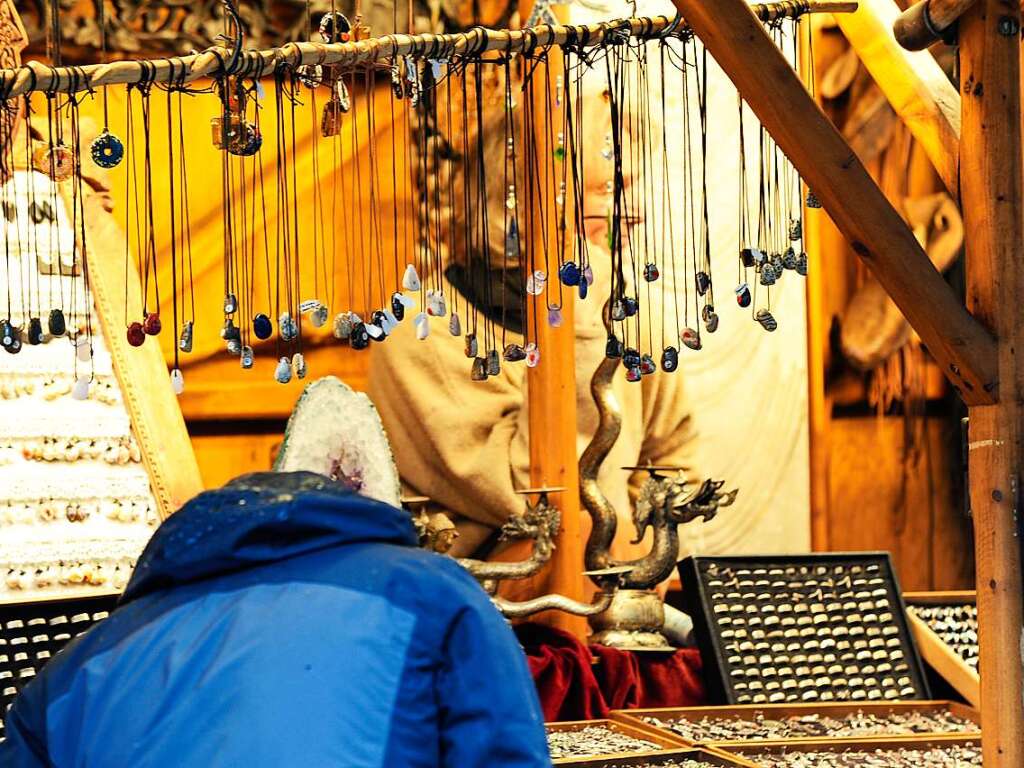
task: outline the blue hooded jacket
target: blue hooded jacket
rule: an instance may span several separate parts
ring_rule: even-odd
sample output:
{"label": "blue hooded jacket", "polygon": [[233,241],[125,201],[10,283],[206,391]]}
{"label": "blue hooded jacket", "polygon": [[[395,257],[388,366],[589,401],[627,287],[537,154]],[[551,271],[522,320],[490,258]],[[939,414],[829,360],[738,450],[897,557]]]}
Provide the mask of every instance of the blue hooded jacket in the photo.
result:
{"label": "blue hooded jacket", "polygon": [[540,709],[524,656],[509,627],[474,580],[452,559],[418,550],[410,517],[399,509],[346,492],[326,478],[309,473],[265,473],[239,478],[221,489],[200,494],[160,526],[144,552],[119,607],[111,616],[58,654],[16,700],[7,717],[7,739],[0,747],[0,768],[169,768],[372,767],[531,768],[550,765]]}

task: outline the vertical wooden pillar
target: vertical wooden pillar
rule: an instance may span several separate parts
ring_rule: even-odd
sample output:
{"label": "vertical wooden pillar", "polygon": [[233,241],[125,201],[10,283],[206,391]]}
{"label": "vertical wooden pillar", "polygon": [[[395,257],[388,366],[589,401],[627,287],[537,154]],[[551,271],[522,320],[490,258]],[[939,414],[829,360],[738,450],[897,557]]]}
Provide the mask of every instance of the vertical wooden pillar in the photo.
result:
{"label": "vertical wooden pillar", "polygon": [[[549,572],[543,582],[545,591],[556,592],[577,600],[584,600],[585,585],[577,452],[576,448],[577,426],[574,307],[574,291],[565,291],[561,327],[553,328],[548,324],[545,296],[529,297],[528,337],[536,342],[541,353],[541,364],[528,370],[528,387],[531,477],[532,484],[565,487],[565,491],[552,495],[551,500],[561,511],[561,530],[556,543],[556,552],[548,566]],[[526,215],[537,217],[541,209],[547,213],[544,219],[520,228],[523,233],[532,233],[534,240],[528,246],[538,255],[543,254],[542,228],[546,227],[551,259],[549,266],[549,283],[556,280],[558,235],[554,213],[556,188],[541,191],[546,196],[542,208],[536,207]],[[538,153],[551,150],[544,120],[548,100],[555,96],[536,84],[547,82],[539,70],[534,76],[534,124],[526,127],[523,138],[534,143]],[[586,619],[555,612],[546,618],[554,625],[584,638],[587,630]],[[550,81],[553,85],[564,67],[561,56],[556,52],[549,56]],[[520,17],[527,20],[532,6],[531,0],[520,3]],[[558,6],[559,22],[567,21],[567,11]],[[556,134],[562,112],[553,109]],[[565,241],[572,243],[571,232]],[[538,154],[541,164],[546,160]]]}
{"label": "vertical wooden pillar", "polygon": [[968,305],[972,313],[992,328],[998,338],[999,403],[970,407],[969,452],[970,496],[974,520],[981,657],[980,664],[984,766],[988,768],[1020,768],[1024,763],[1024,717],[1021,646],[1022,614],[1021,548],[1019,530],[1024,382],[1024,319],[1019,302],[1024,295],[1024,262],[1020,256],[1024,237],[1024,161],[1021,144],[1020,0],[980,0],[960,21],[960,85],[962,105],[961,192],[966,239]]}

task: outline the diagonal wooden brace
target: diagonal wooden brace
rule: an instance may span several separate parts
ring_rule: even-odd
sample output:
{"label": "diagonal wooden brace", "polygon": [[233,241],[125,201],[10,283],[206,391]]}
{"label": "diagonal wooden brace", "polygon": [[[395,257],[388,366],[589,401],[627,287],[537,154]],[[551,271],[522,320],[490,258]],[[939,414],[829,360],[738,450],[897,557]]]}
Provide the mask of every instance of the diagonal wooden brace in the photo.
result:
{"label": "diagonal wooden brace", "polygon": [[791,161],[858,254],[893,299],[968,405],[995,403],[998,397],[997,348],[993,336],[970,314],[930,260],[910,229],[886,198],[837,129],[809,95],[806,88],[743,0],[673,0],[674,4]]}

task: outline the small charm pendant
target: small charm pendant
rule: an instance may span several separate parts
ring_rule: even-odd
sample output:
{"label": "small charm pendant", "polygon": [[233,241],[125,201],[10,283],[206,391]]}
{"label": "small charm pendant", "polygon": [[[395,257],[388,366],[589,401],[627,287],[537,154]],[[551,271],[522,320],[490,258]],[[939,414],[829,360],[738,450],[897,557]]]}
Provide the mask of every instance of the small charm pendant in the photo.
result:
{"label": "small charm pendant", "polygon": [[626,317],[626,311],[624,301],[621,299],[617,299],[612,303],[611,310],[611,319],[614,321],[623,321]]}
{"label": "small charm pendant", "polygon": [[657,366],[652,357],[648,353],[641,356],[640,370],[642,375],[649,375],[655,373],[657,369]]}
{"label": "small charm pendant", "polygon": [[351,100],[348,88],[343,79],[338,79],[335,85],[335,97],[331,100],[336,102],[341,113],[348,113],[351,109]]}
{"label": "small charm pendant", "polygon": [[285,384],[290,383],[292,376],[292,367],[290,361],[286,356],[282,356],[277,365],[275,371],[275,378],[278,383]]}
{"label": "small charm pendant", "polygon": [[243,369],[251,369],[254,364],[254,352],[251,346],[246,345],[242,347],[240,357],[240,364]]}
{"label": "small charm pendant", "polygon": [[22,348],[22,342],[19,336],[15,336],[11,343],[4,346],[5,351],[11,354],[16,354],[20,352]]}
{"label": "small charm pendant", "polygon": [[751,303],[751,292],[748,284],[745,282],[738,285],[735,289],[736,301],[741,308],[749,307]]}
{"label": "small charm pendant", "polygon": [[553,152],[554,157],[556,161],[564,161],[566,153],[565,148],[564,132],[560,131],[558,132],[556,146]]}
{"label": "small charm pendant", "polygon": [[580,299],[582,300],[586,299],[589,291],[589,283],[584,279],[580,279],[578,286],[578,294]]}
{"label": "small charm pendant", "polygon": [[615,335],[609,335],[606,342],[605,355],[607,358],[618,359],[622,357],[624,353],[623,344]]}
{"label": "small charm pendant", "polygon": [[295,377],[300,380],[305,378],[307,374],[307,366],[304,357],[302,353],[294,353],[292,360],[292,366],[294,370]]}
{"label": "small charm pendant", "polygon": [[777,279],[782,277],[784,270],[784,262],[781,254],[775,254],[771,256],[771,264],[774,268]]}
{"label": "small charm pendant", "polygon": [[325,304],[320,303],[310,314],[310,321],[314,328],[318,328],[322,327],[326,324],[329,314],[328,309]]}
{"label": "small charm pendant", "polygon": [[242,350],[242,346],[240,340],[234,338],[227,341],[226,348],[228,353],[236,356],[240,355]]}
{"label": "small charm pendant", "polygon": [[353,326],[353,320],[349,312],[343,312],[336,315],[333,324],[333,333],[334,337],[340,340],[348,339],[351,334]]}
{"label": "small charm pendant", "polygon": [[794,219],[790,221],[788,229],[788,236],[791,241],[799,241],[802,237],[802,222],[798,219]]}
{"label": "small charm pendant", "polygon": [[92,360],[92,347],[89,339],[83,335],[79,335],[74,340],[74,345],[76,349],[76,356],[79,361],[87,363]]}
{"label": "small charm pendant", "polygon": [[638,350],[631,348],[627,348],[623,351],[622,358],[622,363],[625,368],[639,368],[641,360],[641,356]]}
{"label": "small charm pendant", "polygon": [[[83,401],[87,399],[89,394],[90,382],[89,378],[82,376],[77,379],[72,389],[71,395],[74,400]],[[174,382],[172,373],[172,375],[172,389]]]}
{"label": "small charm pendant", "polygon": [[191,353],[193,346],[193,321],[185,321],[180,332],[178,343],[179,350],[186,353]]}
{"label": "small charm pendant", "polygon": [[633,383],[638,382],[642,379],[642,374],[639,366],[636,366],[627,368],[626,373],[626,380]]}
{"label": "small charm pendant", "polygon": [[435,291],[429,288],[426,293],[427,315],[438,317],[443,317],[447,314],[446,301],[443,292],[439,290]]}
{"label": "small charm pendant", "polygon": [[257,339],[264,340],[269,339],[273,332],[273,327],[270,318],[265,313],[260,313],[254,316],[253,325],[253,332]]}
{"label": "small charm pendant", "polygon": [[374,322],[364,324],[365,331],[369,336],[371,340],[378,342],[383,341],[386,337],[386,336],[382,328]]}
{"label": "small charm pendant", "polygon": [[395,316],[394,313],[387,309],[379,311],[381,317],[379,323],[386,335],[390,335],[398,325],[398,320]]}
{"label": "small charm pendant", "polygon": [[429,316],[425,313],[421,312],[415,317],[414,321],[416,336],[417,340],[425,340],[429,335],[430,330],[429,321]]}
{"label": "small charm pendant", "polygon": [[580,269],[573,261],[567,261],[560,266],[559,271],[559,278],[563,285],[572,287],[577,285],[580,281]]}
{"label": "small charm pendant", "polygon": [[766,331],[771,332],[775,331],[777,329],[778,325],[777,321],[769,311],[765,309],[761,309],[756,312],[755,319]]}
{"label": "small charm pendant", "polygon": [[296,73],[300,82],[308,88],[313,89],[319,86],[323,81],[323,69],[321,65],[302,65],[296,69]]}
{"label": "small charm pendant", "polygon": [[520,344],[510,343],[505,346],[503,353],[503,357],[506,362],[518,362],[526,359],[526,351]]}
{"label": "small charm pendant", "polygon": [[476,381],[483,381],[487,379],[486,360],[481,357],[474,357],[471,370],[471,380]]}
{"label": "small charm pendant", "polygon": [[645,265],[643,273],[645,281],[652,282],[657,281],[661,273],[655,263],[649,263]]}
{"label": "small charm pendant", "polygon": [[321,117],[320,130],[322,137],[327,138],[338,136],[341,132],[343,111],[339,101],[333,98],[328,100],[323,109]]}
{"label": "small charm pendant", "polygon": [[802,276],[806,276],[808,272],[808,260],[806,252],[802,252],[797,258],[797,261],[795,267],[795,271]]}
{"label": "small charm pendant", "polygon": [[496,349],[492,349],[486,353],[486,371],[488,376],[492,376],[499,375],[501,371],[499,356]]}
{"label": "small charm pendant", "polygon": [[38,345],[42,343],[43,339],[43,330],[40,318],[31,318],[27,330],[27,340],[30,345]]}
{"label": "small charm pendant", "polygon": [[406,306],[403,300],[403,295],[396,292],[391,296],[391,310],[397,321],[401,322],[404,319]]}
{"label": "small charm pendant", "polygon": [[633,317],[639,312],[639,305],[636,298],[629,296],[625,296],[622,301],[626,317]]}
{"label": "small charm pendant", "polygon": [[0,345],[5,346],[12,344],[17,335],[17,330],[13,325],[10,320],[5,320],[0,323]]}
{"label": "small charm pendant", "polygon": [[464,353],[467,358],[478,358],[478,341],[474,333],[467,333],[465,337]]}
{"label": "small charm pendant", "polygon": [[526,356],[526,365],[531,368],[538,367],[541,357],[540,350],[534,342],[530,342],[525,346]]}
{"label": "small charm pendant", "polygon": [[515,189],[514,185],[509,184],[506,200],[506,209],[510,211],[514,211],[516,207],[516,198]]}
{"label": "small charm pendant", "polygon": [[222,339],[229,342],[234,341],[239,341],[241,337],[240,332],[231,319],[226,319],[220,333]]}
{"label": "small charm pendant", "polygon": [[812,191],[808,190],[806,197],[805,203],[808,208],[817,209],[822,209],[822,204],[815,194]]}
{"label": "small charm pendant", "polygon": [[62,144],[57,144],[51,147],[44,145],[39,147],[34,154],[35,167],[55,181],[65,181],[73,175],[75,163],[73,150]]}
{"label": "small charm pendant", "polygon": [[279,320],[279,335],[283,341],[293,341],[298,335],[298,327],[296,321],[292,317],[288,311],[281,313]]}
{"label": "small charm pendant", "polygon": [[711,286],[711,279],[707,272],[700,271],[696,273],[695,279],[697,292],[701,296],[705,295]]}
{"label": "small charm pendant", "polygon": [[448,328],[450,335],[457,337],[462,335],[461,323],[458,313],[453,311],[450,317]]}
{"label": "small charm pendant", "polygon": [[138,347],[144,343],[146,335],[140,322],[132,322],[127,329],[127,340],[131,346]]}
{"label": "small charm pendant", "polygon": [[546,282],[546,273],[542,270],[536,270],[526,278],[526,292],[530,295],[535,296],[539,295],[543,292]]}
{"label": "small charm pendant", "polygon": [[548,322],[550,327],[557,328],[562,326],[563,319],[561,309],[560,307],[552,307],[548,309]]}
{"label": "small charm pendant", "polygon": [[237,311],[238,306],[237,297],[233,294],[227,294],[224,299],[223,304],[223,312],[228,315],[233,314]]}
{"label": "small charm pendant", "polygon": [[124,157],[124,146],[120,139],[105,129],[102,133],[94,139],[90,146],[90,152],[92,160],[97,166],[107,169],[116,167]]}
{"label": "small charm pendant", "polygon": [[740,250],[740,259],[743,266],[747,268],[754,267],[755,263],[754,249],[748,248],[744,248]]}
{"label": "small charm pendant", "polygon": [[181,395],[184,390],[184,379],[181,369],[176,368],[171,371],[170,377],[171,387],[175,395]]}
{"label": "small charm pendant", "polygon": [[519,259],[520,251],[520,243],[518,226],[515,218],[512,218],[505,236],[505,256],[511,260]]}
{"label": "small charm pendant", "polygon": [[345,15],[336,11],[330,11],[321,18],[318,29],[320,35],[324,42],[329,43],[349,42],[352,25]]}
{"label": "small charm pendant", "polygon": [[784,269],[795,270],[797,265],[797,256],[793,248],[789,246],[783,254],[782,261]]}
{"label": "small charm pendant", "polygon": [[355,319],[352,325],[349,341],[352,348],[358,350],[366,349],[369,345],[370,341],[370,336],[364,323]]}
{"label": "small charm pendant", "polygon": [[66,322],[64,314],[61,309],[52,309],[49,315],[48,322],[49,334],[54,337],[59,337],[64,335],[66,331]]}
{"label": "small charm pendant", "polygon": [[594,276],[592,268],[590,264],[583,267],[582,274],[583,279],[587,282],[588,285],[593,285],[594,281]]}
{"label": "small charm pendant", "polygon": [[663,371],[670,373],[675,371],[678,367],[678,350],[674,347],[671,346],[664,349],[661,359],[661,366]]}
{"label": "small charm pendant", "polygon": [[698,331],[691,328],[685,328],[680,334],[680,338],[683,344],[690,349],[697,351],[702,348],[702,343]]}
{"label": "small charm pendant", "polygon": [[765,263],[761,268],[759,281],[762,286],[771,286],[775,284],[777,280],[777,275],[774,266],[769,263]]}
{"label": "small charm pendant", "polygon": [[413,264],[408,264],[404,273],[402,283],[404,289],[412,292],[419,291],[421,287],[421,281]]}
{"label": "small charm pendant", "polygon": [[719,318],[712,305],[708,304],[703,307],[702,312],[702,318],[708,333],[713,333],[718,329],[719,323]]}
{"label": "small charm pendant", "polygon": [[158,335],[162,329],[162,322],[158,313],[156,312],[149,312],[144,319],[143,328],[147,335],[154,336]]}

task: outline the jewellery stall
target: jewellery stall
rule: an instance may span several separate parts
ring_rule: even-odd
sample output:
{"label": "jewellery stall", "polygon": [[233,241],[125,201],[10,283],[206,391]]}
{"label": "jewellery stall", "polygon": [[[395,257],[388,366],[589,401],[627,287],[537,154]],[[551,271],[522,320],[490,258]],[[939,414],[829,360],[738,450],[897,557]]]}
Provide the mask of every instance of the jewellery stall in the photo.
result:
{"label": "jewellery stall", "polygon": [[[601,698],[588,721],[548,724],[556,764],[644,766],[769,765],[1008,765],[1021,764],[1021,589],[1017,523],[1016,299],[1024,290],[1010,254],[1022,238],[1019,9],[981,0],[961,19],[962,120],[910,75],[923,65],[889,45],[868,68],[943,175],[956,172],[968,247],[967,309],[802,81],[800,61],[814,58],[800,18],[833,13],[864,60],[878,40],[856,30],[883,17],[879,2],[783,2],[749,6],[741,0],[674,0],[678,15],[572,25],[545,1],[519,8],[525,28],[414,33],[381,35],[330,6],[314,25],[309,6],[297,32],[313,40],[247,50],[239,8],[225,0],[222,44],[179,56],[61,67],[58,4],[46,13],[49,66],[7,57],[0,72],[6,242],[0,409],[6,409],[0,459],[10,478],[0,500],[0,562],[5,565],[0,644],[4,704],[72,636],[107,615],[153,527],[202,487],[176,396],[188,397],[187,357],[200,344],[228,352],[233,366],[260,372],[260,387],[307,378],[311,348],[398,348],[403,327],[417,343],[434,333],[459,340],[465,379],[481,382],[523,365],[530,395],[527,502],[501,526],[501,537],[520,541],[498,562],[460,558],[509,619],[555,609],[548,623],[580,639],[593,629],[606,685],[616,664],[696,677],[713,707],[637,707],[639,693]],[[807,276],[822,207],[904,314],[970,410],[970,489],[977,544],[977,609],[903,593],[885,553],[690,557],[677,565],[681,525],[711,520],[737,498],[728,481],[688,477],[677,464],[626,466],[640,480],[629,512],[638,538],[625,558],[615,551],[618,511],[598,479],[623,426],[614,380],[668,376],[719,327],[709,230],[707,99],[709,56],[736,85],[740,125],[737,283],[730,294],[767,339],[778,327],[771,287]],[[223,249],[223,295],[215,314],[196,302],[187,154],[197,151],[185,130],[186,96],[207,109],[221,180],[222,243],[195,245]],[[606,213],[610,275],[590,263],[587,155],[594,150],[610,161]],[[946,677],[978,709],[932,697],[924,659],[942,672],[942,632],[971,619],[979,651],[951,637],[959,660]],[[656,587],[676,572],[698,650],[675,653],[665,638],[674,631]],[[604,353],[595,371],[578,371],[574,317],[593,290]],[[603,148],[588,145],[583,72],[600,75],[611,129]],[[673,161],[682,179],[683,200],[662,197],[661,228],[631,218]],[[523,284],[518,331],[510,334],[504,286],[490,283],[491,258],[506,260]],[[600,424],[577,460],[577,375],[589,377]],[[427,542],[440,552],[452,546],[451,528],[420,499],[407,501]],[[90,164],[125,173],[123,224],[114,223]],[[669,157],[665,93],[683,90],[681,161]],[[83,140],[78,110],[84,94],[96,94],[103,107],[102,130]],[[348,260],[335,262],[339,195],[368,218],[341,233]],[[351,176],[338,173],[347,134],[372,140]],[[452,272],[448,257],[459,251],[482,253],[487,272]],[[16,10],[5,0],[0,6],[11,40],[25,37]],[[125,133],[108,121],[110,96],[124,101]],[[684,221],[678,280],[672,213]],[[372,141],[389,124],[390,158]],[[331,473],[358,488],[339,457]],[[157,220],[171,236],[157,245]],[[312,163],[297,171],[308,143]]]}

